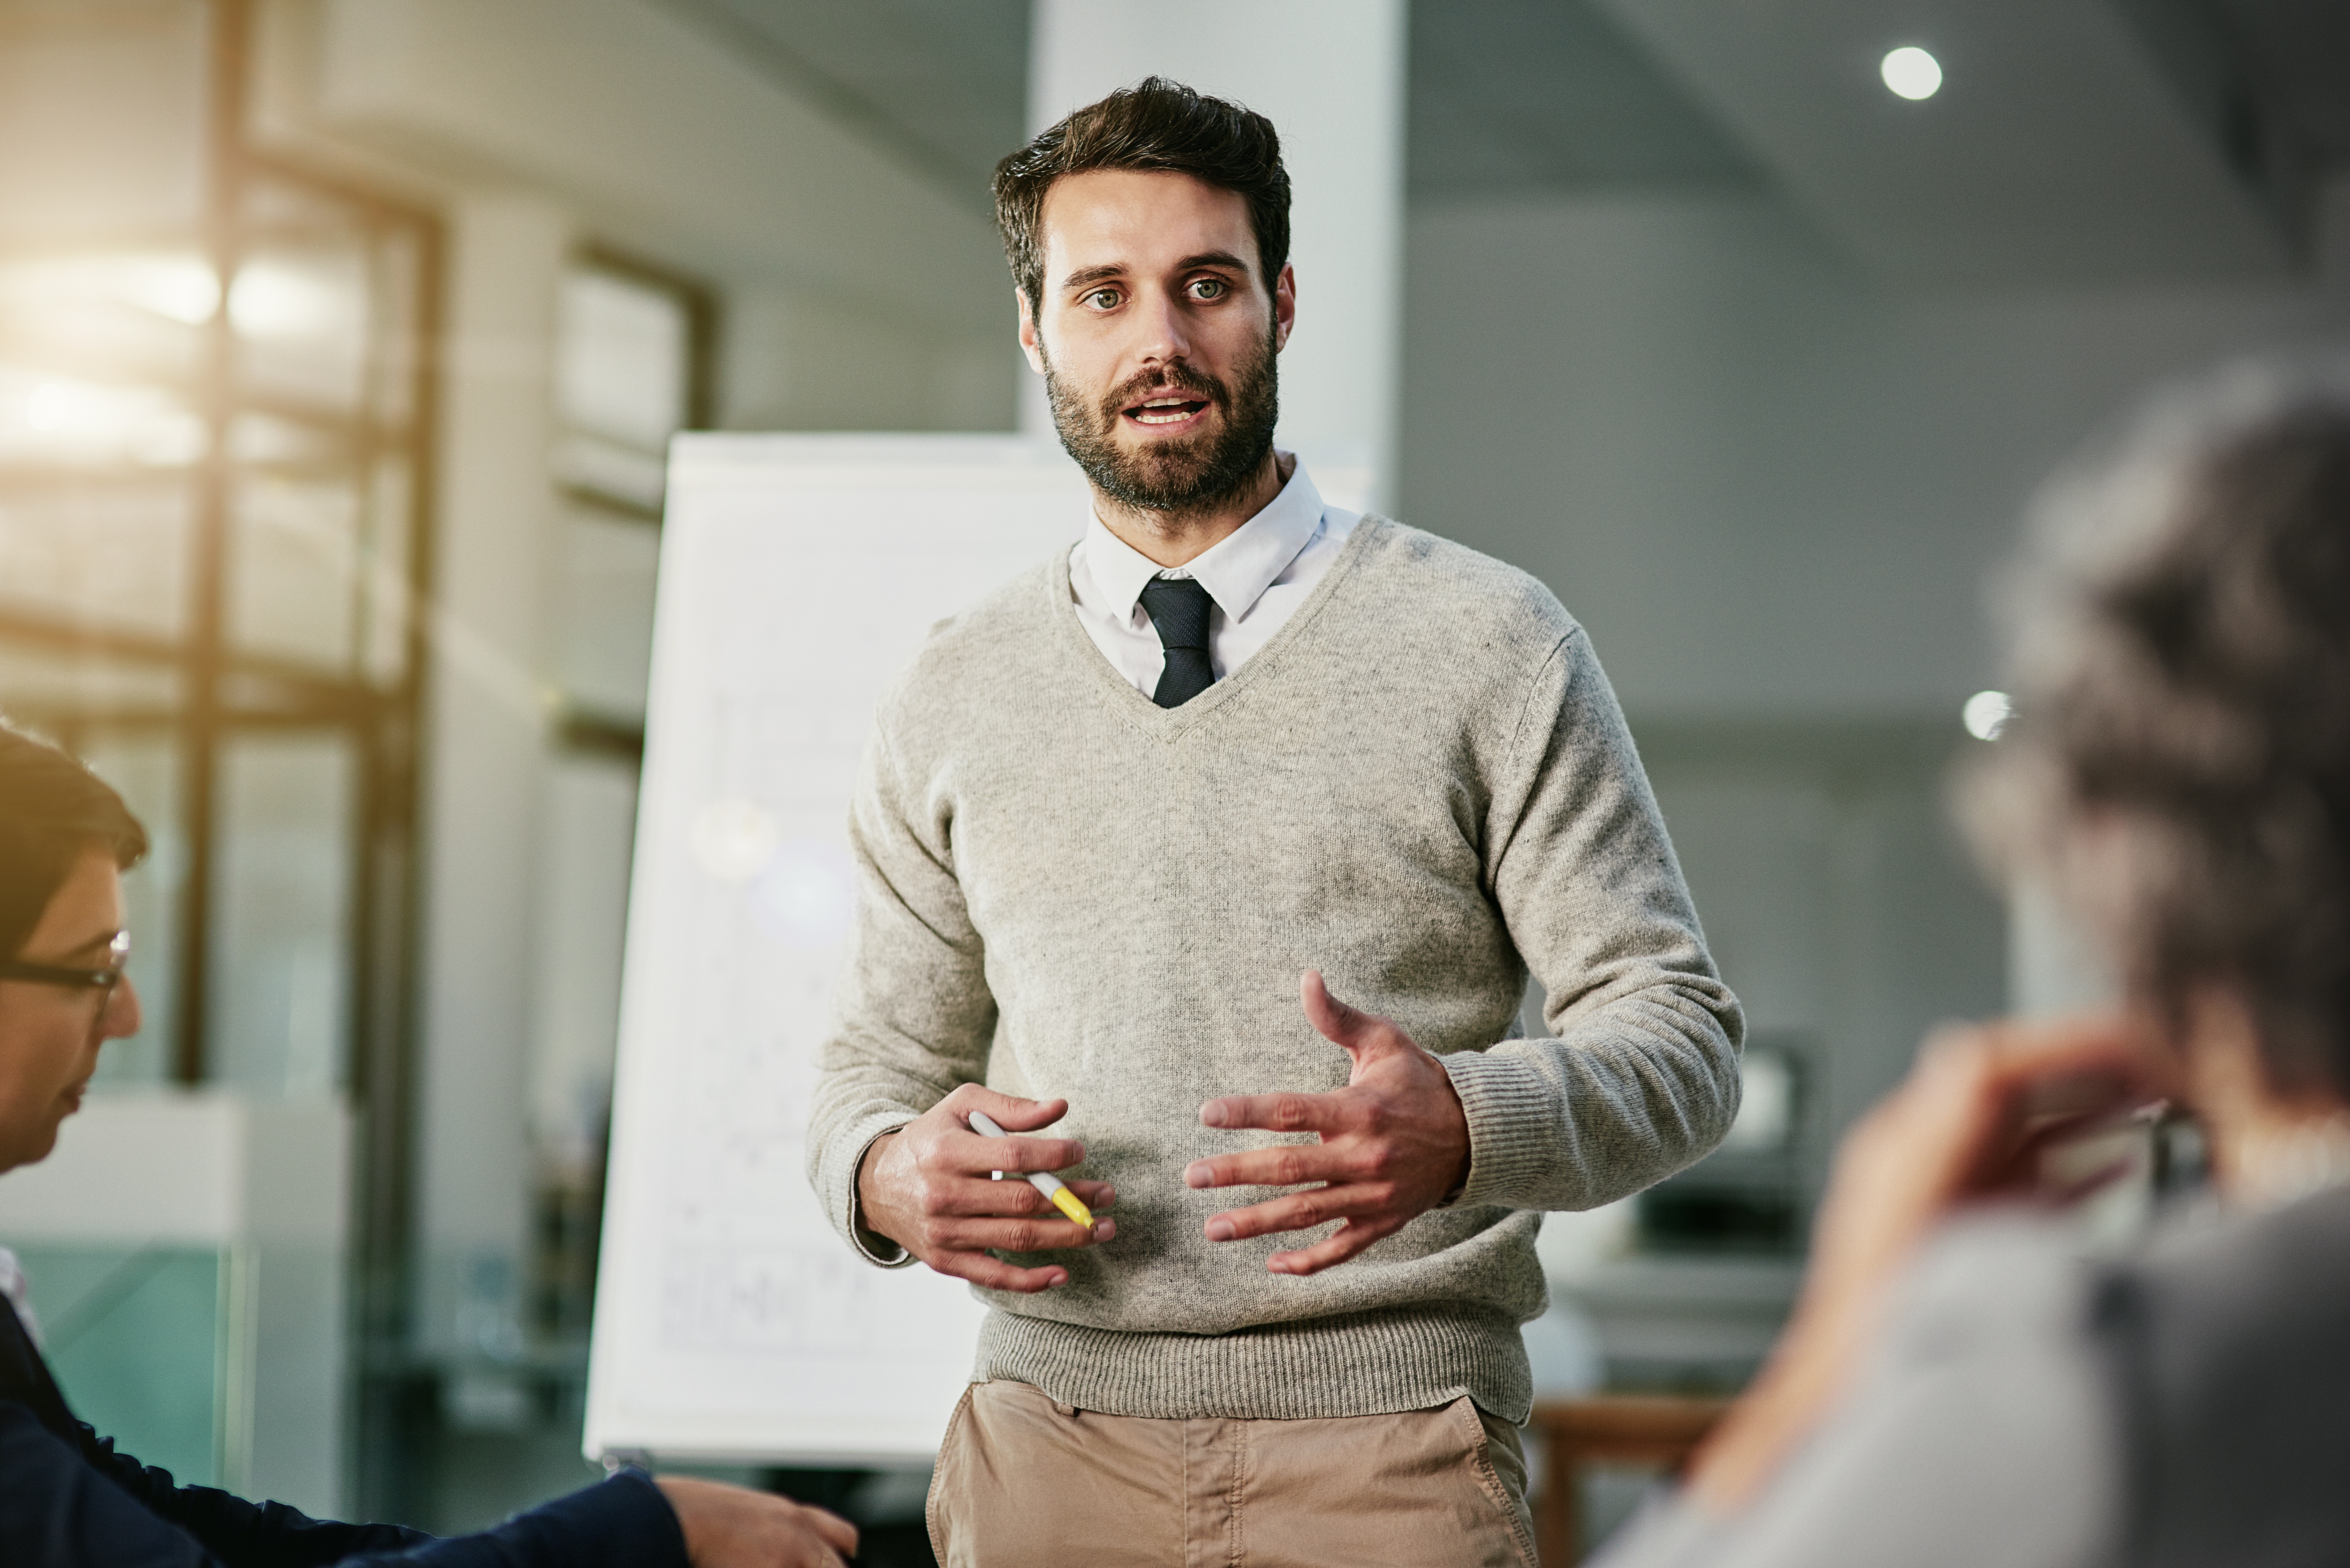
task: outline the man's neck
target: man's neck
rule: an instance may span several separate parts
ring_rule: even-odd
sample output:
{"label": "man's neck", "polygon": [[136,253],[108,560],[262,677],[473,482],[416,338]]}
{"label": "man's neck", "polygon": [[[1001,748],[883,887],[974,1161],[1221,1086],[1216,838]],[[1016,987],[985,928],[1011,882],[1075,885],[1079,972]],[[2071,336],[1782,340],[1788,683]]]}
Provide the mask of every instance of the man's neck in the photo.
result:
{"label": "man's neck", "polygon": [[1114,500],[1096,486],[1093,491],[1094,514],[1115,536],[1163,568],[1184,566],[1234,533],[1274,500],[1292,476],[1296,461],[1294,454],[1269,452],[1250,483],[1213,504],[1195,511],[1168,512],[1131,507]]}

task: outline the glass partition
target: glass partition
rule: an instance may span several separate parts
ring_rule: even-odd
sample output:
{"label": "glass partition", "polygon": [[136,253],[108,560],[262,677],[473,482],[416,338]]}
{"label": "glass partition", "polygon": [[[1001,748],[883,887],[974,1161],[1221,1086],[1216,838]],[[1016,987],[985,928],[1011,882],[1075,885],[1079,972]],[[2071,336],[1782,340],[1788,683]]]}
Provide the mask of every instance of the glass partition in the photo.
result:
{"label": "glass partition", "polygon": [[[228,1081],[259,1094],[310,1094],[353,1083],[361,995],[396,990],[400,946],[370,936],[382,919],[404,923],[404,889],[359,886],[403,862],[413,793],[414,607],[421,602],[426,356],[438,236],[430,219],[275,162],[244,144],[239,120],[249,5],[125,0],[97,8],[0,5],[0,711],[79,748],[125,786],[157,840],[156,859],[133,877],[138,976],[150,1021],[141,1042],[109,1054],[106,1080]],[[265,885],[305,922],[299,935],[258,915]]]}
{"label": "glass partition", "polygon": [[[394,1342],[405,1244],[408,1003],[421,605],[424,599],[439,228],[429,215],[278,161],[246,141],[243,112],[257,0],[114,0],[84,5],[0,0],[0,715],[66,743],[118,786],[150,829],[153,853],[125,879],[145,1029],[101,1054],[99,1090],[216,1084],[260,1099],[344,1098],[357,1120],[356,1279],[363,1344]],[[199,1480],[226,1470],[213,1450],[213,1263],[134,1252],[45,1259],[39,1287],[68,1318],[74,1343],[52,1345],[84,1411]]]}
{"label": "glass partition", "polygon": [[346,1088],[352,958],[350,942],[357,762],[349,738],[333,732],[240,733],[224,741],[220,762],[215,872],[212,910],[216,983],[211,992],[213,1081],[268,1096],[317,1099]]}
{"label": "glass partition", "polygon": [[138,990],[145,1023],[139,1035],[106,1046],[93,1084],[100,1090],[166,1083],[172,1073],[171,1044],[177,1038],[178,997],[173,963],[183,906],[186,845],[180,804],[180,746],[176,730],[167,723],[85,731],[73,742],[76,751],[118,790],[149,829],[151,847],[147,859],[124,878],[126,914],[135,939],[128,972]]}

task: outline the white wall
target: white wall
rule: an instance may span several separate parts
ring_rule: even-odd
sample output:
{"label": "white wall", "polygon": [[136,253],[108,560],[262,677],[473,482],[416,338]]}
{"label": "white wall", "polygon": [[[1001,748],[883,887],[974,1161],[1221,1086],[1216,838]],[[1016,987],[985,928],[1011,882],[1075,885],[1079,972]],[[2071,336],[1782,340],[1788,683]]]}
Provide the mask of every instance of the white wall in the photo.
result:
{"label": "white wall", "polygon": [[1917,724],[1752,727],[1652,723],[1641,727],[1642,751],[1717,963],[1746,1009],[1750,1041],[1791,1054],[1799,1063],[1797,1174],[1810,1191],[1824,1181],[1834,1135],[1898,1080],[1924,1034],[1941,1022],[1997,1014],[2006,1004],[2004,919],[1999,901],[1981,881],[1942,808],[1942,773],[1960,741]]}
{"label": "white wall", "polygon": [[1500,555],[1544,576],[1586,626],[1635,716],[1947,713],[1995,675],[1981,591],[2032,485],[2147,382],[2245,351],[2350,337],[2350,294],[2339,278],[2262,286],[1921,296],[1877,289],[1769,196],[1659,196],[1415,203],[1409,225],[1401,490],[1406,518]]}
{"label": "white wall", "polygon": [[1752,1026],[1806,1051],[1804,1176],[1820,1179],[1833,1134],[1886,1089],[1937,1021],[2001,1012],[2010,1002],[2007,921],[1950,827],[1944,799],[1963,698],[1998,678],[1984,589],[2033,484],[2147,383],[2252,350],[2350,345],[2350,291],[2337,269],[2267,286],[1923,295],[1874,286],[1768,194],[1656,194],[1415,203],[1409,224],[1401,454],[1402,516],[1531,569],[1586,623],[1631,717],[1723,975],[1747,1003]]}

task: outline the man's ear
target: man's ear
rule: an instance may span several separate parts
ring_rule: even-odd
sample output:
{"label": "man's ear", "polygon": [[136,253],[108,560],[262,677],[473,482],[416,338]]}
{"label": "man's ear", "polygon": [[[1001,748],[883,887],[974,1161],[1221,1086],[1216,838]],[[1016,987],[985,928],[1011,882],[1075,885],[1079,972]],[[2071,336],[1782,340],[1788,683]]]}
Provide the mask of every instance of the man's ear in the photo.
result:
{"label": "man's ear", "polygon": [[1018,341],[1032,371],[1042,376],[1045,371],[1035,319],[1026,293],[1015,286],[1014,292],[1019,322]]}
{"label": "man's ear", "polygon": [[1278,277],[1274,293],[1274,345],[1277,352],[1284,348],[1294,326],[1295,308],[1295,285],[1293,266],[1285,263]]}

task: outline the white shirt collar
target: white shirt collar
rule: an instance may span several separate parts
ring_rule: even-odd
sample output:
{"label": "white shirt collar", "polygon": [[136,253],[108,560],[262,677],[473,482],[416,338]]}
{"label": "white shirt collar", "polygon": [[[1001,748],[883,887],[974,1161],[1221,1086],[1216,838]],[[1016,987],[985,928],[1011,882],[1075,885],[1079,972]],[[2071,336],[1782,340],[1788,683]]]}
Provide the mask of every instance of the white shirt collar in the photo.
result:
{"label": "white shirt collar", "polygon": [[13,1307],[21,1325],[36,1348],[41,1347],[42,1334],[31,1305],[28,1285],[16,1255],[9,1249],[0,1248],[0,1295]]}
{"label": "white shirt collar", "polygon": [[1230,535],[1180,568],[1163,568],[1118,537],[1095,515],[1089,514],[1084,551],[1087,569],[1115,615],[1131,619],[1144,587],[1157,576],[1191,576],[1200,581],[1230,622],[1242,619],[1313,538],[1323,520],[1324,502],[1300,461],[1275,498]]}

